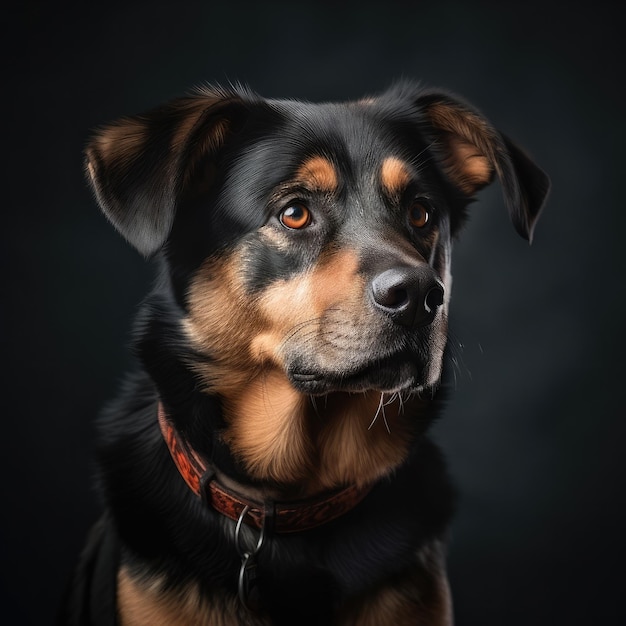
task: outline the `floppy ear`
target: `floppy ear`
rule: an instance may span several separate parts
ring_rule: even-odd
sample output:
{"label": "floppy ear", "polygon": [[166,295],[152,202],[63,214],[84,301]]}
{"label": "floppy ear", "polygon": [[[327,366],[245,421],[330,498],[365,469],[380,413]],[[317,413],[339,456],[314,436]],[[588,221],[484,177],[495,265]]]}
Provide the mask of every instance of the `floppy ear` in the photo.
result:
{"label": "floppy ear", "polygon": [[163,245],[171,229],[178,201],[199,163],[213,159],[223,145],[235,119],[243,114],[245,106],[242,94],[211,88],[206,88],[141,115],[123,118],[97,131],[86,148],[86,169],[101,209],[122,235],[145,256],[152,254]]}
{"label": "floppy ear", "polygon": [[463,194],[470,196],[491,182],[495,173],[501,182],[505,203],[512,221],[518,233],[531,243],[535,224],[544,205],[550,186],[549,178],[518,146],[490,125],[488,121],[472,107],[456,97],[440,92],[425,92],[416,100],[434,137],[433,149],[447,177]]}

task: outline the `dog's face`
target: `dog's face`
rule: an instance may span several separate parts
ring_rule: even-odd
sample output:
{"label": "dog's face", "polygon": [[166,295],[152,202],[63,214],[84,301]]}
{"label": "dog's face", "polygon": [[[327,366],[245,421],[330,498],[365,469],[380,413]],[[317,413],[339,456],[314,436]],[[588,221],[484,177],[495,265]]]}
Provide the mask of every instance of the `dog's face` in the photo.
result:
{"label": "dog's face", "polygon": [[[473,194],[499,176],[514,226],[529,239],[547,190],[547,177],[470,106],[448,95],[403,85],[373,99],[344,104],[312,104],[290,101],[268,101],[243,91],[202,90],[143,116],[126,119],[99,132],[87,150],[90,177],[104,211],[125,237],[146,255],[162,249],[174,295],[181,309],[181,331],[198,356],[192,366],[207,393],[236,401],[258,381],[271,392],[272,410],[281,405],[295,407],[309,397],[358,392],[382,402],[385,394],[410,395],[438,384],[446,341],[451,245]],[[248,406],[269,394],[246,395]]]}
{"label": "dog's face", "polygon": [[[255,372],[271,370],[282,373],[297,391],[317,395],[338,391],[415,391],[437,382],[445,343],[451,210],[460,211],[459,203],[447,197],[417,134],[408,138],[369,114],[366,104],[355,110],[329,107],[310,107],[310,111],[284,104],[279,106],[279,121],[236,150],[201,230],[214,233],[214,224],[230,222],[231,243],[223,251],[206,255],[200,242],[199,259],[206,257],[197,271],[191,271],[186,301],[188,334],[201,351],[212,356],[213,364],[201,370],[210,389],[220,393],[231,383],[225,372],[251,379]],[[198,229],[208,204],[203,195],[189,211],[186,232],[173,230],[178,243],[169,245],[168,256],[177,265],[187,249],[190,232]],[[215,247],[226,238],[220,235]]]}

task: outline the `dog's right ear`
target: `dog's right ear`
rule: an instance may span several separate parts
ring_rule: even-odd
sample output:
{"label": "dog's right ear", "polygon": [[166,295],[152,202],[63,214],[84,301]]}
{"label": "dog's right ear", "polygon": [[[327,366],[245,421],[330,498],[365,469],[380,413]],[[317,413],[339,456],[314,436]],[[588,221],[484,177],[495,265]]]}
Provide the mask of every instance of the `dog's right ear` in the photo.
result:
{"label": "dog's right ear", "polygon": [[172,226],[178,201],[198,164],[215,158],[233,127],[244,117],[252,95],[242,91],[204,88],[188,96],[180,98],[145,114],[124,118],[97,131],[86,148],[86,167],[89,180],[104,213],[123,236],[145,256],[157,251],[165,242]]}

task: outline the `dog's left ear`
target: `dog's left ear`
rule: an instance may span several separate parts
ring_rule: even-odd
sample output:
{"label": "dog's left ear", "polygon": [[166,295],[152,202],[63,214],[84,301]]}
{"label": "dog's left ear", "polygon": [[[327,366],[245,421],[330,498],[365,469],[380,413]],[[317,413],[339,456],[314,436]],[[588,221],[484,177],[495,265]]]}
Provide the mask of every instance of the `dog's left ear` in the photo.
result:
{"label": "dog's left ear", "polygon": [[422,92],[416,102],[433,137],[433,150],[449,180],[465,195],[470,196],[491,182],[495,173],[501,182],[505,203],[514,226],[520,235],[531,242],[535,225],[546,200],[550,186],[549,178],[517,145],[497,130],[480,114],[472,107],[455,96],[440,92]]}

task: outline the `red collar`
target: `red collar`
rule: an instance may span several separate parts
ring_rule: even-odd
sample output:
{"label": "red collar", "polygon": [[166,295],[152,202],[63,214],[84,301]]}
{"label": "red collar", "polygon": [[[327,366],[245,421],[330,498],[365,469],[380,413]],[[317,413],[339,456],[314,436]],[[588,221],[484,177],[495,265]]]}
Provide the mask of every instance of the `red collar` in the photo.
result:
{"label": "red collar", "polygon": [[197,495],[205,499],[218,512],[235,521],[241,518],[249,525],[260,529],[265,527],[269,515],[273,517],[272,525],[275,532],[287,533],[308,530],[332,521],[354,508],[370,491],[373,486],[359,487],[353,485],[338,491],[329,492],[308,500],[269,504],[256,501],[235,492],[223,486],[212,476],[210,465],[196,452],[176,429],[166,415],[163,406],[158,403],[158,419],[162,434],[178,470],[191,490]]}

